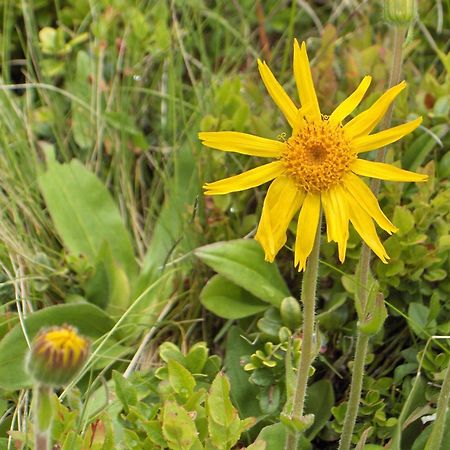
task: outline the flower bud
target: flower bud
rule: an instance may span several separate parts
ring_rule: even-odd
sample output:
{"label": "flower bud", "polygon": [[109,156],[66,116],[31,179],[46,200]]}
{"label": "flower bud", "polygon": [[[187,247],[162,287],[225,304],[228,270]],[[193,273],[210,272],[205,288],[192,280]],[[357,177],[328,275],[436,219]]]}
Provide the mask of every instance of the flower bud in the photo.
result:
{"label": "flower bud", "polygon": [[386,20],[390,23],[397,25],[403,25],[407,26],[412,20],[415,16],[416,12],[416,0],[384,0],[384,15]]}
{"label": "flower bud", "polygon": [[84,364],[89,353],[90,343],[86,338],[78,334],[78,330],[72,326],[66,325],[42,329],[33,340],[27,361],[27,369],[31,376],[38,382],[45,385],[57,387],[68,384],[74,377]]}
{"label": "flower bud", "polygon": [[382,293],[378,293],[375,297],[375,301],[368,305],[366,316],[361,320],[357,323],[361,332],[369,336],[374,335],[380,331],[387,317],[387,312],[384,301],[384,297]]}

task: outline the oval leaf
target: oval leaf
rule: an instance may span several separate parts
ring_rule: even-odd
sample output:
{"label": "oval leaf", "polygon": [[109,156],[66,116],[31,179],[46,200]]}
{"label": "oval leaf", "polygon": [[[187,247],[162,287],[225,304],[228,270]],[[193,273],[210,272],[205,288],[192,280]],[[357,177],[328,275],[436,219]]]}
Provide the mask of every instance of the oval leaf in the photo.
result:
{"label": "oval leaf", "polygon": [[237,319],[249,316],[268,309],[267,303],[263,303],[249,292],[233,283],[221,275],[216,275],[211,278],[203,289],[200,294],[200,300],[204,307],[218,316],[227,319]]}
{"label": "oval leaf", "polygon": [[104,241],[108,242],[115,260],[122,265],[129,275],[134,275],[137,271],[137,266],[129,233],[123,223],[118,209],[107,189],[97,177],[82,165],[79,161],[74,159],[68,164],[60,164],[51,162],[47,171],[38,178],[39,186],[56,228],[61,237],[66,248],[72,253],[76,255],[82,254],[94,263]]}
{"label": "oval leaf", "polygon": [[198,248],[194,252],[197,257],[221,275],[251,293],[256,297],[275,306],[280,306],[282,299],[290,295],[288,289],[275,264],[264,261],[264,254],[262,249],[257,241],[248,239],[240,239],[226,242],[220,242]]}

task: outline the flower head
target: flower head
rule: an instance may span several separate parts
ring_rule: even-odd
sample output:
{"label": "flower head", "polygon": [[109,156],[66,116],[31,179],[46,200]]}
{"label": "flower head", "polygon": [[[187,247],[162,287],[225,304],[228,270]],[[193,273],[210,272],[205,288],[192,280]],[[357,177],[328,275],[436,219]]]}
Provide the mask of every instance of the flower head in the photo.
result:
{"label": "flower head", "polygon": [[335,109],[329,117],[321,114],[311,74],[305,43],[300,46],[295,39],[293,61],[294,75],[302,107],[297,107],[275,78],[266,63],[258,60],[259,71],[269,94],[282,112],[292,129],[292,135],[285,141],[272,140],[244,133],[228,131],[198,133],[204,145],[215,149],[275,159],[269,163],[223,180],[205,184],[205,195],[220,195],[252,188],[272,180],[263,204],[262,215],[255,238],[259,241],[265,252],[265,259],[272,262],[286,240],[286,231],[293,217],[299,212],[295,246],[295,265],[303,270],[314,243],[317,227],[322,208],[326,219],[328,241],[337,241],[340,261],[344,262],[350,221],[362,238],[380,259],[386,263],[389,258],[377,234],[373,221],[390,234],[398,230],[380,210],[377,199],[360,176],[370,177],[392,181],[425,181],[427,176],[400,169],[392,165],[359,158],[361,154],[395,142],[418,127],[421,122],[421,118],[386,130],[371,134],[396,97],[407,85],[403,82],[389,89],[369,108],[344,124],[345,119],[356,109],[370,85],[371,77],[366,76],[354,92]]}
{"label": "flower head", "polygon": [[58,386],[66,384],[72,379],[85,362],[89,352],[89,341],[78,333],[76,329],[68,325],[64,325],[44,329],[39,332],[33,340],[27,362],[27,368],[30,374],[40,383],[52,386]]}

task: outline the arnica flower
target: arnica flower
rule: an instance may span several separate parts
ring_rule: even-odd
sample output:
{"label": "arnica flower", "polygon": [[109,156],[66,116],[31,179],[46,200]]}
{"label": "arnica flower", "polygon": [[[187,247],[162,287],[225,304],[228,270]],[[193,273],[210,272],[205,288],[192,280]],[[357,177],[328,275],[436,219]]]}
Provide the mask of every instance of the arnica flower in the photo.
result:
{"label": "arnica flower", "polygon": [[205,146],[220,150],[275,159],[269,163],[235,176],[211,183],[205,183],[205,195],[222,195],[255,187],[272,180],[264,201],[261,219],[255,237],[264,249],[266,260],[272,262],[286,240],[286,231],[293,218],[299,210],[295,246],[295,264],[302,271],[312,250],[322,207],[326,218],[328,241],[337,241],[340,261],[344,262],[349,230],[349,221],[367,244],[385,264],[389,258],[377,234],[373,221],[390,234],[398,230],[382,212],[376,198],[360,176],[400,182],[415,181],[425,181],[427,176],[400,169],[392,165],[361,159],[360,155],[395,142],[418,127],[423,119],[418,118],[410,122],[371,134],[396,97],[407,85],[403,82],[387,90],[372,106],[349,121],[343,122],[358,106],[370,85],[371,76],[364,77],[357,89],[327,117],[321,113],[314,87],[305,44],[299,45],[295,39],[293,63],[295,79],[302,108],[297,107],[278,82],[265,62],[258,61],[260,74],[269,94],[280,109],[292,129],[292,135],[285,141],[273,140],[244,133],[228,131],[210,132],[200,132],[199,137]]}
{"label": "arnica flower", "polygon": [[33,340],[27,362],[27,367],[28,371],[36,381],[45,385],[53,386],[57,387],[66,384],[70,382],[86,361],[89,351],[90,344],[86,338],[80,335],[74,327],[66,325],[42,329]]}

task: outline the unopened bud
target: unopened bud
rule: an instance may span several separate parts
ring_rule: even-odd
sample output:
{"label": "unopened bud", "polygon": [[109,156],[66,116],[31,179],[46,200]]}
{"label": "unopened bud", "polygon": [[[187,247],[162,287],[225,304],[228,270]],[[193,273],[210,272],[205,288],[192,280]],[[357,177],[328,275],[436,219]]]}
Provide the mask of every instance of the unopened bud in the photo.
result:
{"label": "unopened bud", "polygon": [[375,299],[373,303],[368,306],[365,317],[357,323],[361,332],[367,335],[375,335],[382,327],[387,317],[387,311],[385,306],[383,293],[376,293]]}
{"label": "unopened bud", "polygon": [[89,353],[90,344],[86,338],[78,334],[77,329],[68,325],[64,325],[44,329],[39,332],[33,340],[27,361],[27,370],[34,379],[41,384],[56,387],[68,384],[74,377],[84,364]]}
{"label": "unopened bud", "polygon": [[391,23],[397,25],[403,25],[407,26],[411,22],[415,16],[416,12],[416,0],[384,0],[384,15],[386,20]]}

